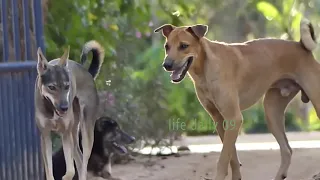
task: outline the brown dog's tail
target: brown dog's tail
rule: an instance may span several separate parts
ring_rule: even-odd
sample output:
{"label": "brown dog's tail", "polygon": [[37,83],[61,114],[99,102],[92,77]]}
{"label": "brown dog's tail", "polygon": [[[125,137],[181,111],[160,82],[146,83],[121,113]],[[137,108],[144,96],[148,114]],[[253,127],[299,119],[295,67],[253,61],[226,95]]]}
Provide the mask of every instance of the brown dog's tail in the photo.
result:
{"label": "brown dog's tail", "polygon": [[88,71],[92,76],[94,80],[97,76],[100,70],[102,64],[104,60],[104,50],[102,46],[96,41],[95,40],[91,40],[86,43],[85,44],[83,47],[81,57],[80,55],[82,65],[86,62],[88,53],[91,51],[92,53],[92,60],[88,70]]}
{"label": "brown dog's tail", "polygon": [[313,26],[310,21],[306,19],[302,19],[301,21],[300,28],[300,35],[301,37],[300,42],[304,48],[305,47],[307,50],[311,51],[315,49],[317,45],[316,38],[314,33],[314,29]]}

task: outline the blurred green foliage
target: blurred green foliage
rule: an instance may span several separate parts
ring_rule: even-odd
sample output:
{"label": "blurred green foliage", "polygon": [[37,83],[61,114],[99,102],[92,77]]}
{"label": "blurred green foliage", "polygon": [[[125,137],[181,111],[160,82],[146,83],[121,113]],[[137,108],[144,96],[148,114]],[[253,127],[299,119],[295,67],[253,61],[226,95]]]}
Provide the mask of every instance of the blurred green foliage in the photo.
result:
{"label": "blurred green foliage", "polygon": [[311,131],[315,131],[315,130],[319,131],[320,129],[320,122],[318,117],[317,116],[315,109],[313,108],[310,113],[310,123],[309,130]]}
{"label": "blurred green foliage", "polygon": [[[316,25],[320,18],[320,4],[318,0],[301,1],[297,0],[270,1],[248,0],[205,0],[200,2],[195,0],[179,0],[170,2],[162,0],[116,0],[112,1],[100,0],[82,0],[74,1],[53,0],[49,1],[47,19],[45,26],[46,55],[51,59],[62,55],[62,48],[68,45],[71,46],[70,58],[79,61],[82,45],[87,41],[94,39],[100,42],[105,48],[106,58],[96,83],[101,95],[102,104],[105,114],[109,115],[120,121],[124,128],[135,135],[139,139],[148,140],[152,139],[159,144],[164,138],[172,137],[174,133],[168,129],[169,118],[180,118],[188,124],[187,134],[191,135],[204,134],[214,134],[210,128],[200,127],[194,130],[190,121],[194,119],[203,123],[208,123],[211,119],[197,100],[192,82],[187,78],[181,83],[177,85],[170,83],[169,73],[164,72],[161,65],[164,57],[164,51],[163,47],[164,39],[160,34],[154,34],[153,30],[162,24],[169,23],[179,26],[200,23],[209,24],[208,38],[223,41],[240,41],[269,36],[286,39],[299,40],[299,24],[303,14],[309,14],[308,18]],[[259,104],[244,112],[244,133],[267,132],[262,105]],[[288,129],[299,130],[296,113],[289,111],[286,115],[286,124]],[[105,83],[110,79],[110,86]],[[317,50],[314,55],[318,56],[319,52]]]}

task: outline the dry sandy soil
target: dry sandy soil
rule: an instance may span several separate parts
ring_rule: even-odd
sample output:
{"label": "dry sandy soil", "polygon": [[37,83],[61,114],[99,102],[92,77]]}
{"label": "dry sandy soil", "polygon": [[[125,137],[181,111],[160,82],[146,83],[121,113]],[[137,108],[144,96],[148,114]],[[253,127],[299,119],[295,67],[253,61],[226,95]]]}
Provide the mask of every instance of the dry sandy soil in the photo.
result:
{"label": "dry sandy soil", "polygon": [[[150,163],[146,157],[124,165],[115,165],[113,168],[113,176],[121,179],[122,180],[200,180],[205,179],[202,177],[208,177],[212,178],[214,175],[216,167],[216,163],[219,155],[220,154],[216,152],[204,154],[194,154],[182,155],[179,157],[170,156],[165,158],[157,157],[153,157]],[[279,150],[270,150],[266,151],[263,150],[259,151],[240,151],[239,154],[240,159],[243,165],[241,169],[243,180],[271,180],[277,171],[280,162],[280,158]],[[320,160],[320,149],[293,149],[293,156],[287,180],[311,180],[314,175],[320,172],[320,168],[319,164]],[[230,174],[227,179],[231,179]]]}
{"label": "dry sandy soil", "polygon": [[[122,180],[201,180],[205,177],[213,178],[215,174],[216,165],[220,152],[212,152],[205,154],[196,154],[198,153],[180,155],[180,157],[170,156],[163,158],[155,156],[152,157],[151,161],[148,161],[148,158],[138,158],[137,160],[124,165],[117,165],[113,166],[113,176],[118,177]],[[274,178],[280,164],[280,153],[278,149],[272,150],[271,149],[263,150],[241,151],[241,148],[237,146],[239,156],[242,164],[241,170],[243,180],[270,180]],[[293,153],[292,160],[287,179],[285,180],[320,180],[320,173],[316,179],[312,177],[320,172],[320,150],[319,146],[313,146],[319,148],[301,149],[301,147],[295,147],[298,149],[293,149]],[[174,144],[180,146],[180,145],[215,144],[220,144],[220,140],[218,136],[204,136],[202,137],[187,137],[180,141],[175,142]],[[270,142],[277,143],[271,134],[258,134],[256,135],[240,135],[237,141],[238,145],[248,143],[263,143]],[[314,145],[318,145],[320,141],[314,141],[320,139],[320,132],[312,132],[290,133],[288,131],[287,135],[290,142],[307,141],[312,141]],[[231,175],[229,175],[227,180],[231,180]],[[230,169],[228,174],[231,174]],[[291,147],[294,148],[292,143]],[[244,146],[248,147],[248,144]]]}

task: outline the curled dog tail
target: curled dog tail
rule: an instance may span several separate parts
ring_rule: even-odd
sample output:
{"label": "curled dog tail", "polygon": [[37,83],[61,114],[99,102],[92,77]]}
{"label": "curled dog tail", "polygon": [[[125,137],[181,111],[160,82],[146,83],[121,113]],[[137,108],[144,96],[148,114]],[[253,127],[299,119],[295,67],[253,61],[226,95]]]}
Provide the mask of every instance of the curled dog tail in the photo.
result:
{"label": "curled dog tail", "polygon": [[304,48],[305,47],[308,51],[311,51],[315,49],[317,45],[316,38],[314,33],[314,29],[312,24],[311,24],[309,20],[305,19],[302,19],[300,25],[300,35],[301,37],[300,42]]}
{"label": "curled dog tail", "polygon": [[91,40],[86,43],[85,44],[83,47],[81,57],[80,55],[82,65],[86,62],[88,53],[91,51],[92,53],[92,60],[88,70],[88,71],[92,76],[94,80],[97,76],[100,70],[102,64],[104,60],[104,50],[102,46],[96,41],[95,40]]}

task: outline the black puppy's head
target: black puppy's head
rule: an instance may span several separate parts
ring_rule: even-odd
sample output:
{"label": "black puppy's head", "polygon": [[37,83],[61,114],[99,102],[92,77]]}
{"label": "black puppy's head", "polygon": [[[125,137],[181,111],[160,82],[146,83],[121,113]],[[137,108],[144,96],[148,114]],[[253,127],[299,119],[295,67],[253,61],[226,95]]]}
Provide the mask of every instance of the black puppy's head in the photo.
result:
{"label": "black puppy's head", "polygon": [[133,143],[136,139],[132,136],[123,131],[119,126],[117,122],[109,117],[103,117],[99,118],[96,123],[95,134],[100,134],[100,136],[102,136],[103,145],[105,153],[105,154],[109,154],[113,152],[122,155],[127,153],[127,150],[125,146],[126,145]]}

